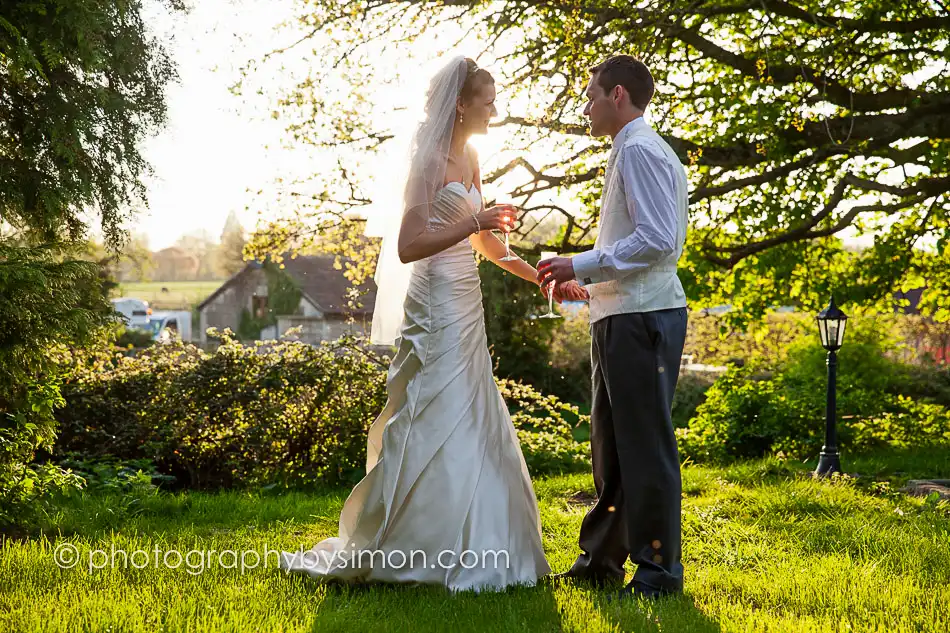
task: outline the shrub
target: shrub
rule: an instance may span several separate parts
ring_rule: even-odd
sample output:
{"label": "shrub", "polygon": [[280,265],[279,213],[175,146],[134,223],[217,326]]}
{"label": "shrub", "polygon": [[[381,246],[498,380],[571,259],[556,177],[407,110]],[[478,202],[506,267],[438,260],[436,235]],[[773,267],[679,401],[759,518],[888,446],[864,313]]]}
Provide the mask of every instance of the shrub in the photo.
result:
{"label": "shrub", "polygon": [[[774,370],[762,362],[732,368],[708,390],[706,399],[686,428],[678,430],[681,451],[695,460],[719,460],[760,456],[779,452],[798,457],[813,457],[819,452],[824,440],[824,422],[826,395],[826,352],[818,344],[806,340],[789,347],[787,361]],[[856,320],[847,343],[839,353],[837,405],[839,444],[854,451],[879,446],[905,446],[911,443],[930,444],[950,441],[950,411],[945,404],[929,399],[916,400],[910,395],[921,393],[919,371],[888,358],[887,353],[896,346],[890,329],[878,327],[876,320]]]}
{"label": "shrub", "polygon": [[[352,336],[316,347],[290,341],[244,346],[227,332],[217,334],[223,342],[212,354],[179,342],[151,347],[132,358],[118,357],[111,368],[100,362],[80,362],[63,391],[68,405],[56,413],[62,426],[56,453],[85,459],[152,460],[162,474],[174,476],[180,486],[203,488],[270,485],[290,486],[353,483],[365,473],[366,431],[385,403],[386,362]],[[582,419],[576,408],[512,380],[498,382],[513,411],[513,420],[525,448],[526,460],[535,472],[567,470],[585,463],[586,449],[571,438],[571,422]]]}
{"label": "shrub", "polygon": [[531,319],[532,314],[541,314],[543,300],[536,286],[506,272],[487,260],[482,260],[479,265],[486,332],[494,364],[494,373],[500,377],[517,379],[541,388],[549,373],[550,343],[553,327],[551,321],[543,319]]}
{"label": "shrub", "polygon": [[151,332],[143,329],[122,327],[115,341],[115,346],[119,348],[129,349],[149,347],[155,343]]}
{"label": "shrub", "polygon": [[315,348],[301,343],[285,341],[244,346],[225,331],[221,345],[210,355],[188,344],[174,343],[152,347],[133,358],[121,358],[114,369],[104,372],[79,372],[63,392],[69,405],[58,413],[62,428],[58,450],[99,458],[108,456],[125,460],[149,458],[164,472],[178,477],[183,485],[200,488],[275,483],[294,486],[317,479],[331,484],[350,479],[354,470],[362,466],[366,430],[373,414],[383,407],[385,373],[370,357],[348,346],[348,340]]}
{"label": "shrub", "polygon": [[672,403],[672,418],[675,429],[686,427],[695,414],[697,409],[706,399],[706,393],[716,380],[717,375],[704,372],[689,372],[681,374],[678,378],[677,384]]}
{"label": "shrub", "polygon": [[572,432],[575,426],[589,422],[589,416],[580,414],[577,406],[562,401],[556,396],[542,394],[533,387],[510,380],[497,380],[498,387],[510,410],[528,467],[534,474],[572,471],[589,466],[589,446],[575,441]]}
{"label": "shrub", "polygon": [[514,379],[531,385],[542,392],[556,395],[563,400],[589,406],[591,393],[590,341],[588,319],[586,307],[577,315],[562,313],[566,318],[556,321],[531,317],[547,312],[547,303],[536,286],[506,272],[490,262],[483,260],[479,266],[487,335],[497,376]]}
{"label": "shrub", "polygon": [[591,404],[592,391],[591,386],[591,343],[589,317],[589,308],[585,305],[575,314],[563,314],[564,318],[558,322],[552,333],[550,345],[550,378],[541,385],[542,390],[553,393],[570,402],[579,403],[589,408]]}
{"label": "shrub", "polygon": [[51,494],[77,487],[78,479],[52,465],[31,464],[37,451],[52,445],[57,431],[52,411],[64,403],[60,392],[61,378],[55,359],[57,349],[63,344],[90,345],[101,326],[111,318],[112,311],[104,292],[98,266],[94,263],[67,260],[72,251],[62,246],[22,247],[0,240],[0,527],[26,522]]}

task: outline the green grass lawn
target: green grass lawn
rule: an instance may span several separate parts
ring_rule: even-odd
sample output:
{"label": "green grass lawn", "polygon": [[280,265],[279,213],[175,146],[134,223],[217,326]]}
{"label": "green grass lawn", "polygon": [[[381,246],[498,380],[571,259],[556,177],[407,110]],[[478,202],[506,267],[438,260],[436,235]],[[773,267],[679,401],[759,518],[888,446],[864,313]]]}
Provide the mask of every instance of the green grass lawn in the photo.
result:
{"label": "green grass lawn", "polygon": [[[224,282],[220,281],[193,281],[183,282],[151,282],[123,283],[116,291],[115,296],[132,297],[148,301],[152,309],[167,310],[190,310],[216,290]],[[162,292],[162,288],[167,288],[167,292]]]}
{"label": "green grass lawn", "polygon": [[[81,553],[96,548],[206,550],[293,549],[336,533],[337,516],[348,490],[320,492],[127,495],[88,495],[72,499],[47,519],[44,536],[4,542],[0,551],[0,631],[407,631],[667,631],[676,632],[817,631],[950,632],[950,508],[946,502],[906,498],[895,487],[912,476],[950,477],[950,451],[928,452],[845,459],[848,470],[865,475],[857,481],[819,482],[807,478],[807,465],[767,460],[726,468],[688,467],[684,469],[684,561],[686,572],[686,595],[654,603],[608,602],[605,593],[568,583],[554,583],[493,594],[451,596],[437,587],[348,587],[322,584],[269,567],[245,571],[213,567],[198,575],[171,569],[60,570],[54,563],[51,549],[64,542],[78,545]],[[538,478],[535,483],[541,504],[545,546],[554,571],[566,570],[576,554],[576,535],[592,485],[588,474]]]}

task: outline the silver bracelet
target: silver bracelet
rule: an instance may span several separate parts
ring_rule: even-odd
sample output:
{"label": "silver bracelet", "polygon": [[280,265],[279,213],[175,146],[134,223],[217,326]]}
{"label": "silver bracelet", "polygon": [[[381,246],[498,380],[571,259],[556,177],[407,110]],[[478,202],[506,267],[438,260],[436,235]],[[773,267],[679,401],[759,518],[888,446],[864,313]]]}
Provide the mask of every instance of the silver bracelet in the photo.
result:
{"label": "silver bracelet", "polygon": [[475,223],[476,229],[475,233],[480,233],[481,229],[479,221],[476,215],[473,212],[472,217]]}

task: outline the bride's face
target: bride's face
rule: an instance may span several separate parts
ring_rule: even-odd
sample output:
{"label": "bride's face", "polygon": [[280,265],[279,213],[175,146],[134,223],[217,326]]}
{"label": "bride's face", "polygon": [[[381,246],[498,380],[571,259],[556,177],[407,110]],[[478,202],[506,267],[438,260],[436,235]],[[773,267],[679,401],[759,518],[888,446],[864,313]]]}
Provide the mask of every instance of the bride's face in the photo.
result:
{"label": "bride's face", "polygon": [[464,105],[462,112],[464,128],[472,134],[487,134],[489,121],[498,114],[495,104],[496,92],[494,83],[486,81],[480,84],[470,102]]}

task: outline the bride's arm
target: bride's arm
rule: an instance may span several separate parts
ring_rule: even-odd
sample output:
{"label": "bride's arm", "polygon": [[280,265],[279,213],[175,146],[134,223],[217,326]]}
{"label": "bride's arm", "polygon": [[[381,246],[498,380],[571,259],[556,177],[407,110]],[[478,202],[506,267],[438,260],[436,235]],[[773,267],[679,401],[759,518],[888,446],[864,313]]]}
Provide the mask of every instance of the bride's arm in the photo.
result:
{"label": "bride's arm", "polygon": [[[504,245],[492,232],[486,230],[468,237],[472,247],[483,256],[501,268],[533,284],[538,285],[537,271],[534,267],[519,258],[513,261],[498,261],[507,253]],[[475,174],[474,180],[481,195],[482,184],[480,178],[480,167],[477,158],[472,150]],[[512,250],[512,255],[519,257]]]}
{"label": "bride's arm", "polygon": [[[515,209],[509,205],[498,205],[486,210],[482,207],[479,213],[464,218],[453,224],[435,231],[426,231],[428,208],[423,213],[413,209],[406,212],[402,220],[398,242],[399,258],[404,264],[427,258],[455,245],[479,230],[484,234],[491,235],[492,230],[509,230],[515,219]],[[480,192],[481,188],[477,157],[469,147],[469,160],[473,162],[477,185]]]}
{"label": "bride's arm", "polygon": [[[538,286],[537,272],[534,267],[519,258],[513,261],[499,261],[505,254],[506,250],[503,243],[493,234],[487,230],[469,238],[474,249],[501,268]],[[512,251],[512,255],[518,257],[516,253]]]}
{"label": "bride's arm", "polygon": [[471,217],[436,231],[425,231],[426,220],[421,215],[409,212],[404,215],[401,225],[398,244],[399,258],[405,264],[424,259],[456,244],[476,231],[475,220]]}
{"label": "bride's arm", "polygon": [[475,216],[469,216],[455,223],[435,231],[426,231],[426,220],[423,214],[409,212],[404,215],[400,229],[398,248],[400,259],[404,264],[427,258],[455,245],[474,233],[477,226],[490,235],[490,230],[504,230],[514,222],[514,211],[512,207],[501,205],[477,213],[477,224]]}

